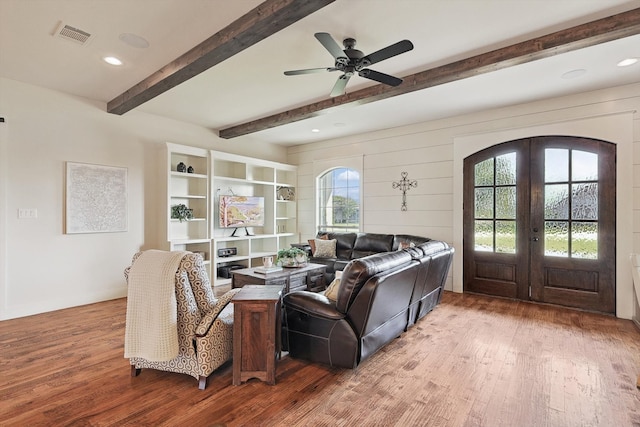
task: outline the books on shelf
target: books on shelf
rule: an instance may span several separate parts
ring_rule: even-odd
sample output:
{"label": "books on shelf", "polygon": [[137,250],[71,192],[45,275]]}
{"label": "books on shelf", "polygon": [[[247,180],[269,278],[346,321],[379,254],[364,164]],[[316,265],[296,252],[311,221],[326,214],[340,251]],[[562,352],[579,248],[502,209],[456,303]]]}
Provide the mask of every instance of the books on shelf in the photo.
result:
{"label": "books on shelf", "polygon": [[266,274],[274,272],[282,271],[284,269],[283,268],[278,266],[275,266],[271,267],[255,267],[254,272],[262,274]]}

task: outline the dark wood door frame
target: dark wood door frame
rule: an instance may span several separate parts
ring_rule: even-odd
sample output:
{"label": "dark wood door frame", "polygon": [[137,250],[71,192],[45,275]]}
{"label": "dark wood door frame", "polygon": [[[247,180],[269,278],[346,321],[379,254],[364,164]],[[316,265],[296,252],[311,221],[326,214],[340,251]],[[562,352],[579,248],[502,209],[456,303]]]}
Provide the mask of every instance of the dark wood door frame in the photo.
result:
{"label": "dark wood door frame", "polygon": [[[465,291],[487,293],[492,295],[564,305],[614,314],[616,309],[616,147],[612,143],[586,138],[553,136],[521,139],[496,145],[472,154],[464,160],[463,261],[463,285]],[[544,229],[544,155],[546,147],[565,151],[570,155],[573,151],[597,154],[598,158],[598,204],[597,259],[584,258],[581,253],[562,255],[545,254]],[[493,158],[497,164],[499,156],[511,152],[517,153],[517,232],[515,253],[501,253],[494,244],[494,250],[488,249],[476,250],[474,224],[477,217],[475,205],[475,191],[485,191],[474,184],[475,165]],[[586,221],[570,214],[568,230],[572,230],[572,220],[577,226]],[[572,203],[575,185],[568,183],[567,203]],[[576,180],[577,187],[586,185]],[[569,239],[574,231],[569,231]],[[493,191],[497,194],[498,186]],[[552,182],[551,187],[558,185]]]}

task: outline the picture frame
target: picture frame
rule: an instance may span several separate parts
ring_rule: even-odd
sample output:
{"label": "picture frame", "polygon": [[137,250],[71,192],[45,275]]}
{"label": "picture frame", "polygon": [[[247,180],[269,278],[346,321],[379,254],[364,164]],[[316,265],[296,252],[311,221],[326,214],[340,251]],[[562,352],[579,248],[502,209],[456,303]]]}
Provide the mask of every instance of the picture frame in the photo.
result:
{"label": "picture frame", "polygon": [[294,187],[284,186],[277,186],[276,190],[276,194],[277,200],[291,201],[295,201],[295,189]]}
{"label": "picture frame", "polygon": [[126,232],[128,228],[128,168],[73,162],[67,161],[65,179],[65,220],[64,227],[65,234],[93,233]]}

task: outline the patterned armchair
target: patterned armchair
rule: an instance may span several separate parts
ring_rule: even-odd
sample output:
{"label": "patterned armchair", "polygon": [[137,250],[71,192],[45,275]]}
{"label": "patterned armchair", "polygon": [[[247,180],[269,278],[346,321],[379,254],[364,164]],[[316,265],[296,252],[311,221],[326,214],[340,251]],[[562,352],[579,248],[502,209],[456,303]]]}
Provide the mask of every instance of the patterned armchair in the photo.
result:
{"label": "patterned armchair", "polygon": [[[208,377],[213,371],[232,358],[233,318],[233,305],[228,303],[239,289],[232,290],[215,299],[201,255],[185,252],[179,261],[179,266],[175,274],[175,302],[177,306],[177,334],[178,355],[169,361],[148,360],[142,357],[129,357],[131,366],[131,376],[137,376],[145,368],[188,374],[199,380],[199,389],[205,389]],[[124,273],[129,287],[129,293],[127,311],[127,328],[129,328],[132,295],[131,270],[143,252],[138,252],[133,256],[132,265],[126,268]],[[125,341],[125,357],[127,357],[127,346],[129,329]],[[141,275],[137,269],[136,274]]]}

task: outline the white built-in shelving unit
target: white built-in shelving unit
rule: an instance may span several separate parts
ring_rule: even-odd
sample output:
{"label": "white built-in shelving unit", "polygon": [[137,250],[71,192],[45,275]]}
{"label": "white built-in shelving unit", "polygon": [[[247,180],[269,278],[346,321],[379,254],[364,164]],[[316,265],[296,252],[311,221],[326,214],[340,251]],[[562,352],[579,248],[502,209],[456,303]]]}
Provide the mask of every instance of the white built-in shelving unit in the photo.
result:
{"label": "white built-in shelving unit", "polygon": [[[214,286],[229,284],[231,279],[219,277],[218,268],[230,265],[240,265],[244,267],[261,266],[263,256],[275,256],[277,251],[299,241],[297,226],[297,209],[295,190],[297,175],[297,166],[171,143],[166,143],[167,199],[166,224],[167,250],[185,250],[203,253],[210,278]],[[264,197],[264,226],[246,228],[237,230],[233,237],[234,229],[221,228],[219,221],[219,196],[232,195]],[[171,207],[178,204],[184,204],[193,211],[193,219],[181,222],[171,218]],[[237,255],[224,257],[218,256],[218,249],[236,248]],[[193,173],[179,172],[177,166],[180,162],[193,168]]]}
{"label": "white built-in shelving unit", "polygon": [[[166,143],[167,194],[167,201],[166,222],[167,226],[166,239],[169,250],[186,250],[194,252],[200,252],[204,255],[205,263],[210,274],[211,257],[210,224],[210,193],[209,150],[175,144]],[[182,204],[193,210],[193,219],[186,221],[171,218],[172,206]],[[180,162],[193,168],[193,173],[180,172],[177,167]]]}
{"label": "white built-in shelving unit", "polygon": [[[245,267],[253,267],[262,265],[262,256],[275,256],[279,249],[290,247],[290,243],[296,243],[300,240],[297,228],[295,189],[297,174],[296,166],[220,152],[211,151],[212,192],[212,209],[214,213],[212,223],[213,281],[215,285],[225,285],[231,280],[217,275],[219,267],[230,265],[241,265]],[[225,229],[219,226],[219,199],[220,195],[264,196],[265,218],[264,227],[250,227],[246,230]],[[218,257],[218,249],[236,248],[238,254],[228,257]],[[234,230],[236,235],[232,236]]]}

